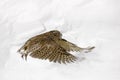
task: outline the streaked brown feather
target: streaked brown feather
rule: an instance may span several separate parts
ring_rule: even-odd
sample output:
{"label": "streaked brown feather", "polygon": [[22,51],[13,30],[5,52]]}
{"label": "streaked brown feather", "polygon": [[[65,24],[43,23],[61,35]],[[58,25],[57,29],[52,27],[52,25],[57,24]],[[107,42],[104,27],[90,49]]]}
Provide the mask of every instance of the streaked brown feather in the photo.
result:
{"label": "streaked brown feather", "polygon": [[[46,59],[44,60],[48,59],[51,63],[51,61],[57,63],[55,62],[61,63],[65,63],[63,64],[67,63],[74,62],[77,58],[73,55],[68,52],[71,51],[78,51],[87,50],[91,50],[95,47],[87,48],[81,48],[74,44],[64,39],[62,39],[62,35],[59,31],[55,30],[51,31],[35,36],[31,38],[27,41],[25,43],[18,51],[19,52],[23,55],[21,56],[26,58],[24,59],[27,59],[28,53],[31,57],[41,59]],[[24,52],[21,52],[21,50],[24,50]]]}
{"label": "streaked brown feather", "polygon": [[[65,49],[60,46],[55,42],[51,39],[47,38],[46,39],[44,42],[44,43],[41,44],[41,49],[39,49],[31,53],[30,56],[35,58],[44,59],[48,59],[51,63],[51,61],[61,63],[65,63],[66,61],[64,60],[67,60],[63,58],[66,58],[63,56],[71,56],[71,57],[74,55],[69,54]],[[70,63],[71,61],[71,59],[67,59],[69,60]],[[49,48],[48,46],[49,44]]]}
{"label": "streaked brown feather", "polygon": [[83,50],[83,48],[81,48],[74,44],[64,39],[60,39],[62,40],[57,40],[56,43],[57,43],[66,50],[69,51],[79,51],[79,52]]}
{"label": "streaked brown feather", "polygon": [[56,40],[57,45],[58,44],[62,47],[67,51],[72,51],[81,52],[85,50],[89,50],[87,51],[89,52],[96,47],[92,47],[82,48],[77,46],[77,45],[70,42],[64,39],[59,39],[61,40]]}

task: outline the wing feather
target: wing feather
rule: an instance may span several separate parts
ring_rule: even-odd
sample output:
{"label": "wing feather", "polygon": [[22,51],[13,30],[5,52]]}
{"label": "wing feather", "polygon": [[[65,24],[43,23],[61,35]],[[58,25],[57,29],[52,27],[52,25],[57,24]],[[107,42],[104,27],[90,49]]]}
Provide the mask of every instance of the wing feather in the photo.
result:
{"label": "wing feather", "polygon": [[62,39],[55,42],[57,43],[66,50],[69,51],[76,51],[77,53],[77,51],[81,52],[84,48],[81,48],[74,44],[64,39]]}
{"label": "wing feather", "polygon": [[31,53],[30,54],[31,57],[42,59],[48,59],[51,63],[51,61],[60,63],[73,62],[73,60],[76,60],[76,57],[69,53],[62,47],[56,43],[56,42],[51,39],[45,39],[43,43],[39,45],[42,47],[40,48],[39,49],[34,51]]}

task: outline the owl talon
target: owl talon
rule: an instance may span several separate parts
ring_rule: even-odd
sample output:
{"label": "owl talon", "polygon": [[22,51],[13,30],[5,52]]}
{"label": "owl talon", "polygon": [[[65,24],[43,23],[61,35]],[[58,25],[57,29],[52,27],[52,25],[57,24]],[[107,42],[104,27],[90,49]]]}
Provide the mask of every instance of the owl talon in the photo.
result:
{"label": "owl talon", "polygon": [[27,62],[27,54],[25,54],[25,59]]}
{"label": "owl talon", "polygon": [[22,54],[22,56],[21,57],[27,61],[27,55],[29,54]]}
{"label": "owl talon", "polygon": [[24,55],[21,55],[21,58],[24,58]]}

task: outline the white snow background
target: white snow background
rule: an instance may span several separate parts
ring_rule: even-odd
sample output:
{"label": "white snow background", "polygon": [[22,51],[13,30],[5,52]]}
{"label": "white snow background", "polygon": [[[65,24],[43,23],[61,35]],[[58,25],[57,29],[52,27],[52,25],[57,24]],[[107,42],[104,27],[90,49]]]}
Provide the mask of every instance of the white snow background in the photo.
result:
{"label": "white snow background", "polygon": [[[120,1],[118,0],[0,0],[0,80],[120,80]],[[20,55],[17,51],[24,43],[26,40],[33,36],[50,30],[54,30],[55,29],[60,30],[62,33],[64,38],[82,47],[93,46],[97,47],[91,52],[86,54],[87,53],[72,53],[75,54],[78,58],[79,56],[79,60],[74,63],[65,65],[63,64],[54,63],[47,61],[36,59],[29,57],[28,56],[28,61],[23,60]]]}

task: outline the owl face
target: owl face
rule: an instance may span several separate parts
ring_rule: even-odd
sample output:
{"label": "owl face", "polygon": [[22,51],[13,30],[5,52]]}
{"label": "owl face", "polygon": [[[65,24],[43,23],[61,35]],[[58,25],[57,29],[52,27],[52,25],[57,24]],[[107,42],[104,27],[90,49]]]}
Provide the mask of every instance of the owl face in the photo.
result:
{"label": "owl face", "polygon": [[53,30],[49,32],[50,36],[54,39],[59,39],[63,36],[62,35],[58,30]]}

